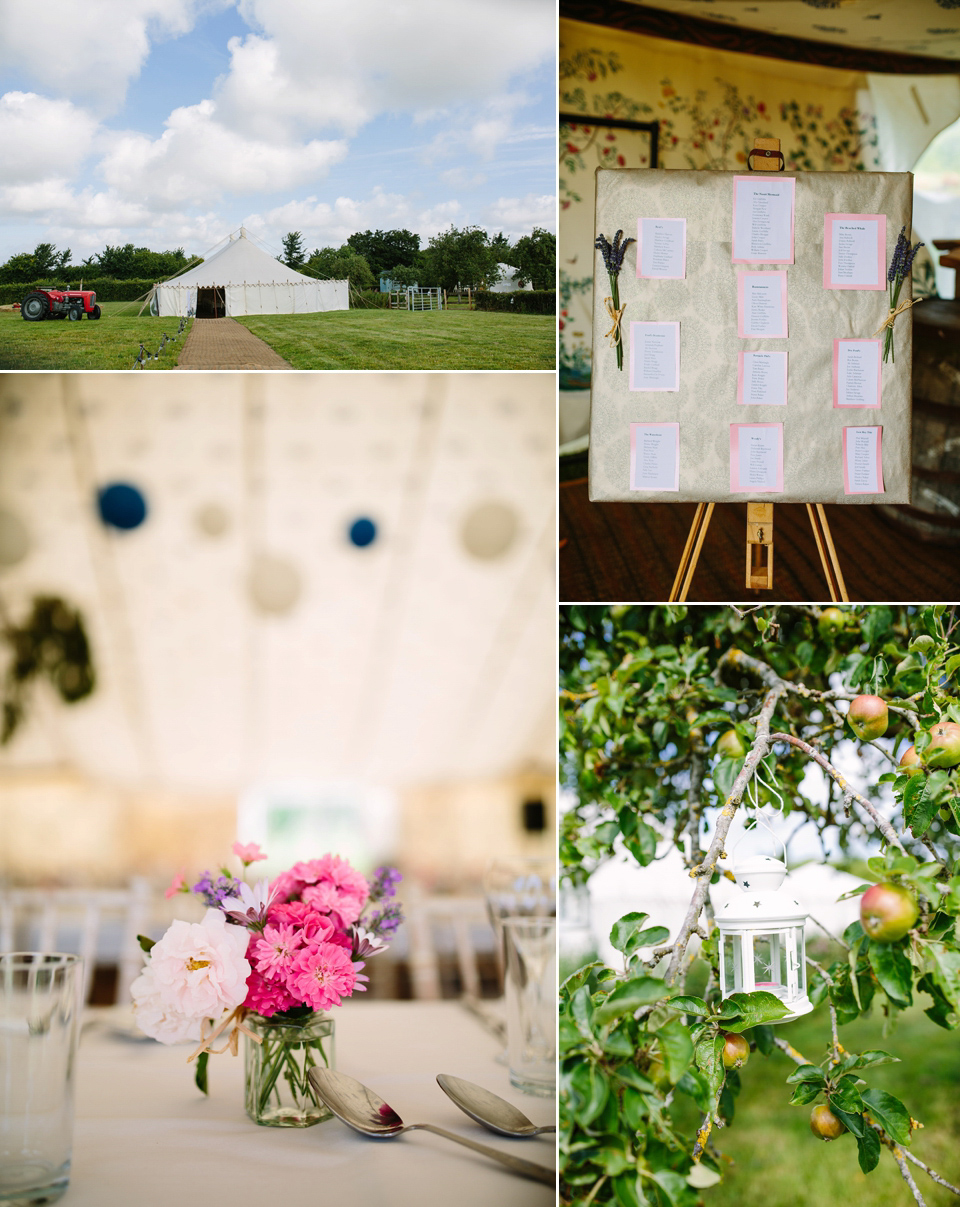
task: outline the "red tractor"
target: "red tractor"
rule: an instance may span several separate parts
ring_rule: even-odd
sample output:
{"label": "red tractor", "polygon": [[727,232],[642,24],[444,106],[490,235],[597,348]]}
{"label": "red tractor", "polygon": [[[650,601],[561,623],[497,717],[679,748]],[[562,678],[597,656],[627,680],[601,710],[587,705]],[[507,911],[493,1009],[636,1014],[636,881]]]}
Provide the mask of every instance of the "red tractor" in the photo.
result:
{"label": "red tractor", "polygon": [[59,319],[80,320],[86,314],[89,319],[101,319],[101,308],[96,303],[95,291],[51,289],[35,290],[26,296],[21,304],[21,315],[25,321],[41,321],[47,319]]}

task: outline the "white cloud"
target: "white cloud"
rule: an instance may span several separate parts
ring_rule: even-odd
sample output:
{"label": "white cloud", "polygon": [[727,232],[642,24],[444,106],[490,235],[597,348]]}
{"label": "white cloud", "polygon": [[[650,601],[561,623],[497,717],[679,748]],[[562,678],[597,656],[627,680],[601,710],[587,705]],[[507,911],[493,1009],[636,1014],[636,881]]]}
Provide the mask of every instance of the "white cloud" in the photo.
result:
{"label": "white cloud", "polygon": [[489,228],[500,229],[512,237],[530,233],[534,225],[552,231],[556,231],[556,197],[552,194],[535,195],[529,194],[522,198],[501,198],[483,210],[483,224]]}
{"label": "white cloud", "polygon": [[214,102],[206,100],[197,105],[176,109],[167,120],[165,131],[157,140],[135,132],[117,135],[98,169],[109,186],[119,193],[148,197],[153,208],[210,203],[225,193],[242,194],[291,190],[321,177],[348,152],[344,140],[323,141],[314,140],[302,145],[256,139],[224,127]]}
{"label": "white cloud", "polygon": [[0,97],[0,160],[3,178],[6,183],[39,182],[48,177],[52,164],[57,174],[69,175],[76,171],[90,152],[97,126],[97,119],[65,100],[52,100],[34,93],[10,92]]}
{"label": "white cloud", "polygon": [[233,0],[69,0],[26,3],[22,0],[0,0],[0,70],[11,68],[43,86],[45,90],[62,95],[85,98],[102,112],[112,111],[122,102],[129,81],[137,76],[149,52],[151,38],[178,36],[191,30],[199,14],[231,7]]}
{"label": "white cloud", "polygon": [[311,130],[335,127],[350,135],[379,112],[410,111],[432,116],[449,105],[473,104],[503,92],[509,80],[536,67],[555,52],[555,8],[551,0],[425,0],[387,6],[376,0],[239,0],[238,8],[247,23],[263,32],[231,45],[233,63],[219,95],[231,123],[264,123],[276,115]]}

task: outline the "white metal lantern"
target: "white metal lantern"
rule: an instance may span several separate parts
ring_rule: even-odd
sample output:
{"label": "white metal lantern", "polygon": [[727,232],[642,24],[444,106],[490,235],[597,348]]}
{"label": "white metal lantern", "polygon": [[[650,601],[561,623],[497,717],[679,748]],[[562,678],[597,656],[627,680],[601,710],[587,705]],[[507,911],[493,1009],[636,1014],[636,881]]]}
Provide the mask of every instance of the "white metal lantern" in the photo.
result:
{"label": "white metal lantern", "polygon": [[804,927],[807,914],[789,888],[782,886],[788,869],[782,860],[768,856],[754,855],[737,862],[733,870],[740,891],[717,912],[716,920],[720,935],[720,961],[721,993],[724,998],[735,992],[767,991],[781,999],[790,1012],[775,1022],[786,1022],[810,1012],[813,1007],[806,994]]}

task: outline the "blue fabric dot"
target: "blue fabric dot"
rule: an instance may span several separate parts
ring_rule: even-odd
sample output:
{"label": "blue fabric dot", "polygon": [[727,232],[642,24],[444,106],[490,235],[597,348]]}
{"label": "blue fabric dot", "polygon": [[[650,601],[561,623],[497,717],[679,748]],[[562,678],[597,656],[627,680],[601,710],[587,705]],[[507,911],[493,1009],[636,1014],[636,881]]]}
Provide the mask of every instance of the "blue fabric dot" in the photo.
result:
{"label": "blue fabric dot", "polygon": [[105,525],[123,530],[131,530],[141,525],[147,516],[147,505],[144,495],[136,487],[126,483],[113,483],[98,492],[98,506],[101,519]]}
{"label": "blue fabric dot", "polygon": [[349,538],[354,545],[361,548],[369,545],[375,541],[377,533],[376,524],[368,518],[362,517],[354,521],[349,530]]}

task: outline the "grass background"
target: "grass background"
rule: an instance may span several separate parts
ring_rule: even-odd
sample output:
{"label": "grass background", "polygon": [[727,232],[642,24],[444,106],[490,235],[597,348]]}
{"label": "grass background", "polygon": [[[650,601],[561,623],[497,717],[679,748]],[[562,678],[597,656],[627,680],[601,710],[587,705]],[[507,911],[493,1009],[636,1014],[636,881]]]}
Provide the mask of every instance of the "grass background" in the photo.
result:
{"label": "grass background", "polygon": [[[705,1193],[706,1207],[909,1207],[915,1201],[890,1152],[883,1148],[878,1167],[867,1176],[859,1169],[856,1140],[849,1134],[829,1143],[816,1139],[809,1129],[810,1106],[789,1106],[792,1088],[784,1082],[796,1067],[779,1049],[767,1059],[755,1051],[740,1071],[743,1089],[737,1099],[733,1124],[712,1136],[718,1149],[733,1161],[721,1184]],[[902,1062],[865,1070],[868,1085],[896,1095],[925,1128],[914,1133],[910,1151],[955,1185],[960,1185],[960,1046],[957,1035],[935,1026],[917,1006],[901,1015],[895,1031],[885,1037],[880,1012],[840,1028],[840,1043],[851,1052],[879,1048],[899,1057]],[[814,1064],[823,1059],[830,1036],[830,1022],[825,1005],[803,1018],[774,1029]],[[928,1207],[956,1206],[958,1199],[913,1165],[909,1166]],[[683,1095],[682,1121],[694,1129],[699,1121],[696,1109]]]}
{"label": "grass background", "polygon": [[456,310],[416,312],[395,310],[369,309],[280,316],[245,315],[236,319],[298,369],[368,370],[425,369],[456,370],[553,370],[555,366],[555,322],[553,316]]}
{"label": "grass background", "polygon": [[[297,369],[358,370],[490,370],[553,370],[555,362],[555,325],[553,317],[458,310],[419,312],[364,309],[283,316],[243,316],[237,319]],[[175,337],[179,319],[135,315],[129,302],[104,303],[102,320],[25,322],[18,311],[0,311],[0,370],[131,370],[142,340],[148,353],[157,352],[163,332]],[[193,320],[188,320],[188,327],[178,341],[167,345],[158,360],[147,361],[145,370],[173,369]]]}
{"label": "grass background", "polygon": [[[103,313],[101,320],[72,322],[67,319],[29,322],[23,320],[19,311],[0,310],[0,369],[51,370],[130,370],[137,356],[141,340],[147,353],[156,354],[164,332],[171,337],[176,336],[179,318],[158,318],[145,314],[139,318],[130,302],[107,302],[100,305]],[[144,370],[168,370],[175,367],[179,352],[194,320],[188,320],[187,328],[179,339],[165,347],[159,359],[146,362]]]}

